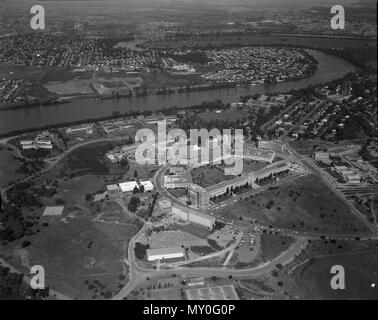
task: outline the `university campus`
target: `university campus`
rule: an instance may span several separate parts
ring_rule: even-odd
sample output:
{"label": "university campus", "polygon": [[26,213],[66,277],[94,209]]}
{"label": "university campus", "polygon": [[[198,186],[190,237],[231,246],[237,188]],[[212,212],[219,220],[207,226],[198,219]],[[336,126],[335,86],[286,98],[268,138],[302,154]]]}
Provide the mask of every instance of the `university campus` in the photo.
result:
{"label": "university campus", "polygon": [[[378,165],[376,50],[376,15],[370,3],[347,3],[345,29],[335,30],[330,25],[330,5],[284,5],[272,0],[264,7],[241,0],[229,0],[217,4],[144,0],[140,3],[108,1],[72,1],[70,7],[60,1],[46,1],[46,30],[30,29],[30,2],[23,0],[0,2],[0,236],[0,299],[63,300],[182,300],[376,300],[378,296]],[[343,266],[346,273],[346,288],[335,290],[332,286],[332,267]],[[42,266],[45,285],[35,288],[31,271],[34,266]]]}

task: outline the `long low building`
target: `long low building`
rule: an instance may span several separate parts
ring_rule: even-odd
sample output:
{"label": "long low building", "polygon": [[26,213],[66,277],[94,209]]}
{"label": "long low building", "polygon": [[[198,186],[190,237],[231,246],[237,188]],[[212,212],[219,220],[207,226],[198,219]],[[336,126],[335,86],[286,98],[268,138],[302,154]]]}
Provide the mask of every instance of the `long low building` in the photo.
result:
{"label": "long low building", "polygon": [[271,150],[264,150],[258,149],[254,147],[249,146],[245,146],[244,151],[244,158],[247,159],[264,162],[271,163],[273,163],[274,160],[276,155],[275,151]]}
{"label": "long low building", "polygon": [[108,195],[113,198],[120,197],[128,195],[133,192],[135,188],[136,188],[140,189],[142,185],[144,188],[144,192],[151,191],[155,188],[151,181],[147,180],[142,180],[144,181],[129,181],[116,184],[107,185],[106,190],[107,188]]}
{"label": "long low building", "polygon": [[182,208],[177,206],[173,206],[172,208],[172,212],[175,217],[183,221],[188,222],[188,221],[194,223],[198,225],[206,228],[210,230],[212,230],[215,225],[216,220],[213,216],[201,213],[189,208]]}
{"label": "long low building", "polygon": [[257,179],[262,179],[267,177],[272,174],[277,174],[287,170],[290,170],[291,166],[291,164],[290,163],[282,162],[280,163],[274,164],[265,168],[259,170],[255,172],[254,173],[254,178]]}
{"label": "long low building", "polygon": [[261,149],[268,149],[273,150],[277,152],[284,153],[286,146],[287,145],[280,142],[281,141],[265,140],[259,140],[258,143],[258,148]]}
{"label": "long low building", "polygon": [[193,205],[199,208],[206,208],[209,203],[209,199],[214,196],[218,196],[225,193],[232,188],[243,186],[247,184],[251,185],[252,183],[256,182],[256,179],[262,179],[267,177],[273,174],[278,174],[287,170],[291,169],[292,165],[291,163],[281,162],[277,162],[257,171],[244,174],[242,176],[233,178],[233,179],[223,181],[217,184],[204,188],[194,184],[189,186],[189,199]]}
{"label": "long low building", "polygon": [[23,140],[19,142],[23,150],[32,149],[53,149],[53,146],[51,141],[47,140]]}
{"label": "long low building", "polygon": [[183,248],[179,247],[172,247],[168,248],[150,249],[146,249],[147,256],[147,260],[150,261],[163,260],[172,259],[185,258],[185,251]]}

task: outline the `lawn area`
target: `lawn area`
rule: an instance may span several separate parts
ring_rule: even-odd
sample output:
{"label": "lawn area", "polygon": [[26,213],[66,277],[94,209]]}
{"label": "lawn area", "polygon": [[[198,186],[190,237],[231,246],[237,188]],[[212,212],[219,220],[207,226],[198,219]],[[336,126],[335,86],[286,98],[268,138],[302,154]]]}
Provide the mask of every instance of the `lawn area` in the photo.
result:
{"label": "lawn area", "polygon": [[316,175],[308,175],[285,184],[278,187],[273,187],[261,193],[243,200],[231,206],[220,209],[220,214],[229,219],[249,221],[255,220],[259,223],[292,230],[331,233],[352,233],[362,231],[368,231],[363,224],[350,213],[349,209]]}
{"label": "lawn area", "polygon": [[253,172],[261,169],[267,166],[268,164],[269,163],[257,161],[244,159],[243,162],[243,172]]}
{"label": "lawn area", "polygon": [[224,174],[224,169],[219,166],[211,165],[195,168],[191,171],[192,179],[193,183],[195,183],[205,188],[216,184],[220,182],[234,178],[234,176]]}
{"label": "lawn area", "polygon": [[83,299],[96,298],[100,299],[105,296],[113,295],[119,291],[120,285],[124,285],[128,280],[123,275],[123,269],[121,261],[125,254],[125,246],[132,235],[137,232],[138,228],[135,224],[124,225],[106,224],[98,222],[94,223],[87,218],[67,218],[50,225],[39,233],[29,238],[31,245],[26,248],[29,265],[41,265],[45,268],[47,284],[58,291],[74,298]]}
{"label": "lawn area", "polygon": [[192,224],[189,224],[185,225],[176,225],[176,228],[175,226],[174,230],[177,229],[185,231],[189,233],[202,239],[204,239],[208,237],[212,232],[202,227]]}
{"label": "lawn area", "polygon": [[268,261],[273,259],[278,256],[289,248],[292,243],[294,239],[292,238],[293,237],[276,234],[261,234],[261,249],[260,247],[261,252],[261,256],[264,261]]}
{"label": "lawn area", "polygon": [[[377,283],[378,279],[377,273],[378,267],[378,249],[375,248],[367,251],[328,256],[310,259],[306,264],[296,269],[290,278],[294,279],[294,290],[302,299],[333,299],[344,300],[363,299],[378,300],[378,289],[370,287],[372,283]],[[333,290],[330,285],[331,276],[330,271],[333,265],[342,265],[345,269],[345,274],[346,290]]]}
{"label": "lawn area", "polygon": [[43,198],[43,203],[46,205],[75,205],[84,206],[89,209],[100,203],[93,203],[85,198],[88,193],[92,195],[103,193],[106,189],[107,184],[113,183],[113,179],[118,178],[118,177],[91,175],[86,175],[78,176],[68,179],[54,179],[53,172],[50,172],[44,179],[51,179],[57,182],[55,186],[57,192],[52,198]]}
{"label": "lawn area", "polygon": [[199,82],[203,82],[198,74],[182,75],[174,75],[164,71],[157,71],[157,73],[151,72],[142,72],[141,77],[143,81],[143,85],[142,86],[146,89],[157,89],[165,87],[165,88],[176,87],[183,87]]}

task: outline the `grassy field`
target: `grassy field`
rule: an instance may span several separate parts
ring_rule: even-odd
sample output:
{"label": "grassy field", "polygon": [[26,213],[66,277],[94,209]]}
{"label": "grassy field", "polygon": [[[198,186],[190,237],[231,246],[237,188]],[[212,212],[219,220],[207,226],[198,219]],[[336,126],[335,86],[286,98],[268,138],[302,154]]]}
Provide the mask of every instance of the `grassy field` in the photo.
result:
{"label": "grassy field", "polygon": [[273,259],[289,248],[292,243],[294,239],[292,237],[276,234],[262,234],[261,237],[261,249],[260,247],[261,252],[261,256],[264,261],[268,261]]}
{"label": "grassy field", "polygon": [[[348,241],[338,241],[334,243],[324,241],[324,243],[317,242],[312,244],[312,248],[306,257],[312,257],[306,260],[300,259],[295,262],[274,271],[270,275],[265,275],[252,279],[244,279],[239,282],[243,298],[247,299],[252,298],[287,299],[343,300],[364,299],[378,300],[378,294],[377,287],[373,288],[370,284],[378,282],[378,243],[375,241]],[[330,281],[334,275],[329,272],[334,265],[340,265],[344,267],[345,271],[345,290],[333,290],[330,285]]]}
{"label": "grassy field", "polygon": [[176,229],[182,230],[200,238],[203,239],[207,238],[211,233],[212,232],[208,230],[199,226],[193,225],[194,224],[189,224],[187,225],[177,225]]}
{"label": "grassy field", "polygon": [[95,143],[88,145],[84,146],[73,151],[65,158],[62,164],[60,164],[61,169],[60,170],[61,174],[67,176],[71,175],[78,176],[88,174],[102,175],[121,174],[125,172],[126,170],[118,166],[112,164],[105,159],[105,154],[112,149],[118,144],[106,142],[104,143]]}
{"label": "grassy field", "polygon": [[347,207],[327,186],[323,184],[319,178],[313,175],[310,175],[300,178],[287,184],[272,188],[256,195],[243,200],[229,207],[225,207],[220,210],[221,215],[229,219],[240,220],[256,220],[260,223],[277,227],[303,231],[331,233],[351,233],[361,231],[367,231],[360,221],[352,215]]}
{"label": "grassy field", "polygon": [[252,172],[257,171],[267,166],[269,164],[267,163],[258,161],[243,159],[243,172]]}
{"label": "grassy field", "polygon": [[59,95],[62,96],[68,95],[69,96],[74,95],[89,94],[93,94],[96,92],[91,88],[91,83],[94,82],[92,79],[72,79],[74,80],[64,81],[66,82],[58,81],[52,81],[45,84],[45,86],[49,91]]}
{"label": "grassy field", "polygon": [[2,146],[0,149],[0,187],[4,187],[4,186],[8,185],[9,182],[14,181],[23,177],[25,176],[23,175],[15,172],[21,165],[19,161],[15,161],[14,158],[14,153],[5,149]]}
{"label": "grassy field", "polygon": [[142,87],[146,89],[157,89],[165,87],[167,88],[172,87],[184,87],[188,85],[194,84],[202,80],[198,74],[188,75],[174,75],[167,72],[157,71],[156,73],[152,72],[141,72],[141,76],[143,83]]}
{"label": "grassy field", "polygon": [[[302,266],[296,269],[292,276],[295,282],[295,287],[297,292],[301,293],[302,298],[307,299],[367,299],[378,300],[378,288],[371,288],[371,283],[378,283],[378,249],[375,249],[363,252],[329,256],[310,259],[310,261]],[[345,269],[345,278],[346,290],[333,290],[330,285],[331,276],[330,270],[333,265],[342,265]]]}
{"label": "grassy field", "polygon": [[226,175],[224,173],[224,169],[217,166],[209,165],[210,166],[206,166],[195,168],[191,171],[192,179],[193,183],[195,183],[205,188],[216,184],[220,182],[234,178],[234,176]]}
{"label": "grassy field", "polygon": [[[27,249],[27,260],[29,265],[39,264],[45,267],[47,284],[56,290],[74,298],[85,299],[96,297],[101,298],[109,294],[113,295],[128,281],[127,277],[123,276],[123,269],[121,261],[125,254],[125,247],[130,237],[139,229],[135,224],[121,225],[93,222],[84,216],[79,218],[68,218],[51,224],[40,232],[30,238],[31,244]],[[97,291],[94,287],[93,282],[97,283]]]}

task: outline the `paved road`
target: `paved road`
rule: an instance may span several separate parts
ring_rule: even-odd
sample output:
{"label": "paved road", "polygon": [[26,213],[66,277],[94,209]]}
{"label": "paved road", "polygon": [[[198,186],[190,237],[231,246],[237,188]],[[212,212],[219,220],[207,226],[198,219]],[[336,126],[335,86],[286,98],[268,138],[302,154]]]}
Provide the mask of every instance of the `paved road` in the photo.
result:
{"label": "paved road", "polygon": [[178,267],[172,270],[147,270],[136,267],[139,272],[139,278],[123,288],[118,295],[112,299],[119,300],[124,298],[140,285],[151,279],[161,277],[167,277],[175,275],[180,275],[184,277],[213,277],[211,276],[226,277],[230,276],[241,278],[246,277],[251,278],[266,274],[274,270],[276,265],[280,264],[284,265],[292,261],[296,255],[300,254],[307,245],[308,240],[305,238],[299,238],[290,248],[279,256],[272,260],[256,267],[245,269],[219,268],[195,267],[197,268],[183,267]]}
{"label": "paved road", "polygon": [[341,191],[337,189],[335,185],[328,179],[326,178],[321,169],[317,165],[313,163],[312,159],[300,155],[291,147],[287,144],[288,149],[295,155],[299,158],[301,158],[303,163],[323,181],[344,203],[356,217],[359,220],[370,230],[374,233],[378,233],[378,227],[369,222],[352,204],[344,195]]}

